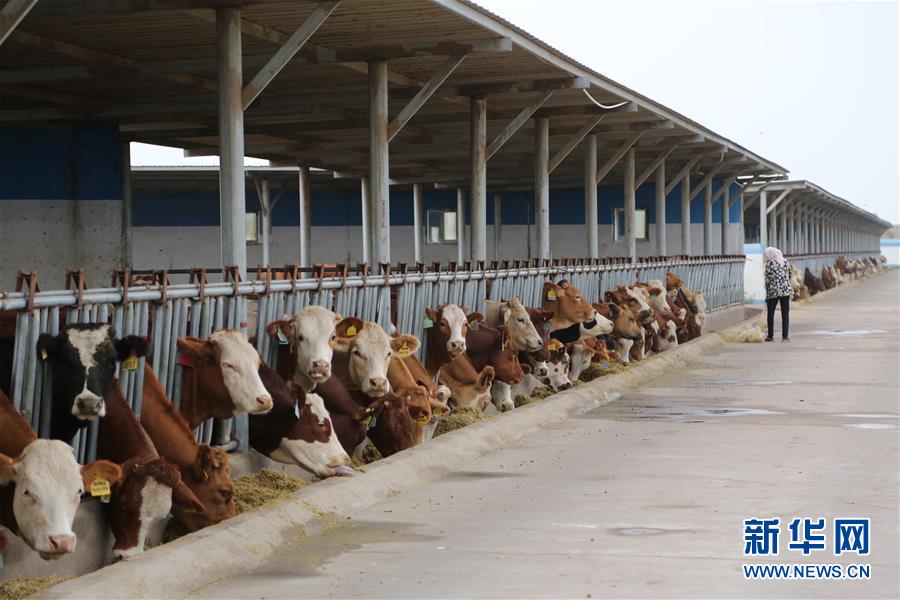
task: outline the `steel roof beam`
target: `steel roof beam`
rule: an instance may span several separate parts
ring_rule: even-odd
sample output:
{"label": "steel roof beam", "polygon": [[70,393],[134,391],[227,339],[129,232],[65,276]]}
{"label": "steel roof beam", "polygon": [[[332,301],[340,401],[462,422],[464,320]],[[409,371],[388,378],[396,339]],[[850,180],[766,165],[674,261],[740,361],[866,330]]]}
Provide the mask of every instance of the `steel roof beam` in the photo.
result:
{"label": "steel roof beam", "polygon": [[5,6],[0,11],[0,45],[2,45],[13,31],[30,12],[37,2],[37,0],[9,0]]}

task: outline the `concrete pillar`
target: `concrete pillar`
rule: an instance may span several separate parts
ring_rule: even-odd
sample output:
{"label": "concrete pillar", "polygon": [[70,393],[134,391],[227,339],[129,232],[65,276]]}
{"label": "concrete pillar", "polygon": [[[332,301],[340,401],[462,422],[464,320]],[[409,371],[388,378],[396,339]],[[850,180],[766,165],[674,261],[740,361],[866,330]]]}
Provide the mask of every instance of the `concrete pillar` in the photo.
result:
{"label": "concrete pillar", "polygon": [[549,155],[549,117],[537,117],[535,121],[535,142],[534,161],[535,195],[535,213],[536,217],[535,222],[537,233],[538,257],[542,259],[549,259],[551,254],[550,249],[549,204],[549,171],[548,167]]}
{"label": "concrete pillar", "polygon": [[263,266],[270,266],[270,241],[271,219],[271,206],[270,183],[267,179],[262,179],[259,183],[259,200],[261,208],[262,243],[262,262]]}
{"label": "concrete pillar", "polygon": [[298,173],[298,195],[300,260],[300,267],[310,267],[312,263],[311,258],[311,189],[310,170],[308,166],[300,166]]}
{"label": "concrete pillar", "polygon": [[779,240],[779,249],[784,248],[786,245],[787,225],[786,216],[786,211],[782,210],[778,226]]}
{"label": "concrete pillar", "polygon": [[595,134],[590,134],[587,138],[584,161],[585,199],[585,219],[587,231],[587,255],[592,258],[599,258],[598,204],[597,169],[597,138]]}
{"label": "concrete pillar", "polygon": [[370,249],[371,251],[370,234],[371,228],[369,215],[370,199],[369,177],[363,177],[361,180],[361,213],[362,225],[361,229],[362,235],[362,261],[368,265],[371,260]]}
{"label": "concrete pillar", "polygon": [[703,243],[703,254],[708,256],[712,254],[712,235],[713,231],[712,226],[712,186],[713,182],[712,178],[707,184],[705,188],[704,212]]}
{"label": "concrete pillar", "polygon": [[126,140],[122,142],[122,197],[123,201],[121,223],[120,244],[121,248],[120,267],[126,269],[132,268],[133,264],[132,256],[133,250],[132,219],[133,211],[133,205],[131,179],[131,164],[130,141]]}
{"label": "concrete pillar", "polygon": [[624,158],[624,204],[626,243],[626,248],[627,254],[631,261],[635,262],[637,257],[636,238],[636,217],[635,219],[636,205],[635,174],[635,151],[632,147],[626,154]]}
{"label": "concrete pillar", "polygon": [[691,186],[690,173],[685,173],[681,186],[681,255],[691,255],[691,223],[690,212],[691,207],[690,190]]}
{"label": "concrete pillar", "polygon": [[655,208],[656,218],[656,230],[657,256],[667,256],[666,211],[666,177],[665,160],[657,168],[655,174],[655,196],[656,204]]}
{"label": "concrete pillar", "polygon": [[739,253],[743,253],[743,247],[746,240],[745,231],[745,226],[744,209],[745,211],[744,195],[743,188],[739,193],[737,201],[739,204],[739,231],[737,249]]}
{"label": "concrete pillar", "polygon": [[795,206],[790,206],[785,208],[787,223],[787,238],[785,247],[783,250],[785,254],[793,254],[796,252],[797,238],[795,230],[797,223]]}
{"label": "concrete pillar", "polygon": [[767,191],[763,190],[760,192],[759,203],[759,219],[760,223],[759,240],[763,250],[768,244],[767,219]]}
{"label": "concrete pillar", "polygon": [[218,121],[220,164],[219,176],[220,192],[220,209],[222,261],[223,266],[239,266],[241,278],[245,278],[247,269],[246,250],[244,151],[243,115],[241,95],[243,81],[242,76],[240,9],[221,8],[216,10],[218,94]]}
{"label": "concrete pillar", "polygon": [[388,94],[387,61],[378,59],[368,61],[369,89],[369,135],[370,157],[369,182],[370,194],[369,203],[371,258],[373,264],[391,262],[390,243],[389,157],[389,150],[387,129],[389,116],[388,109]]}
{"label": "concrete pillar", "polygon": [[466,223],[465,208],[466,192],[464,188],[457,188],[457,262],[462,263],[465,259],[465,230]]}
{"label": "concrete pillar", "polygon": [[494,224],[493,228],[494,238],[494,260],[501,260],[502,238],[502,194],[499,192],[495,192],[493,197],[494,209]]}
{"label": "concrete pillar", "polygon": [[487,103],[484,96],[470,98],[470,108],[471,120],[470,124],[471,184],[471,236],[472,240],[471,255],[472,260],[487,260],[486,235],[486,204],[487,200],[486,169],[486,137]]}
{"label": "concrete pillar", "polygon": [[423,184],[413,184],[413,203],[414,213],[413,217],[414,223],[414,259],[417,263],[423,261],[424,235],[423,202]]}
{"label": "concrete pillar", "polygon": [[725,255],[729,254],[730,250],[729,229],[730,225],[730,182],[725,182],[726,187],[723,193],[722,200],[721,233],[721,254]]}

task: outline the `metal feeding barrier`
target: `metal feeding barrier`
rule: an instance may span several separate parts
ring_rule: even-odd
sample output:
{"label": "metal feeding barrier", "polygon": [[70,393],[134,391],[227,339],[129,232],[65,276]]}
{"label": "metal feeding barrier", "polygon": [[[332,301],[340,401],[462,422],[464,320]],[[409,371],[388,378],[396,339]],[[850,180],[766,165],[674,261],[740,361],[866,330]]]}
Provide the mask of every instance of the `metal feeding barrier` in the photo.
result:
{"label": "metal feeding barrier", "polygon": [[[16,323],[11,376],[11,400],[43,438],[50,432],[51,378],[35,347],[41,333],[59,334],[62,323],[109,323],[118,336],[135,335],[148,339],[148,353],[132,371],[117,367],[120,388],[134,413],[140,414],[145,360],[149,360],[167,395],[180,407],[182,367],[178,363],[177,338],[191,336],[204,339],[219,329],[238,329],[248,334],[265,361],[273,365],[278,349],[266,332],[266,325],[310,305],[319,305],[341,314],[379,323],[390,333],[395,330],[425,339],[425,309],[452,302],[484,313],[485,301],[518,297],[527,306],[540,306],[544,282],[566,279],[590,301],[602,300],[603,293],[618,286],[656,279],[664,281],[667,270],[676,272],[690,289],[703,289],[709,311],[743,302],[743,256],[714,256],[706,257],[651,257],[632,262],[620,258],[547,260],[451,263],[443,270],[440,263],[396,266],[383,264],[375,274],[363,263],[352,270],[346,265],[318,265],[304,271],[295,266],[257,271],[256,280],[241,281],[236,268],[225,269],[223,281],[210,283],[206,269],[191,269],[189,283],[171,284],[168,270],[154,270],[137,285],[128,271],[114,272],[111,288],[87,288],[83,271],[70,271],[64,290],[39,292],[35,273],[20,273],[16,292],[0,294],[0,311],[14,311]],[[195,430],[199,441],[241,451],[248,449],[248,416],[243,415],[224,421],[210,419]],[[95,458],[98,424],[95,420],[78,435],[74,443],[79,461],[88,462]]]}
{"label": "metal feeding barrier", "polygon": [[807,267],[816,277],[820,276],[822,267],[827,266],[834,266],[836,259],[841,256],[849,259],[880,258],[880,252],[864,252],[860,253],[811,254],[799,255],[790,255],[786,256],[789,262],[799,269],[802,274]]}

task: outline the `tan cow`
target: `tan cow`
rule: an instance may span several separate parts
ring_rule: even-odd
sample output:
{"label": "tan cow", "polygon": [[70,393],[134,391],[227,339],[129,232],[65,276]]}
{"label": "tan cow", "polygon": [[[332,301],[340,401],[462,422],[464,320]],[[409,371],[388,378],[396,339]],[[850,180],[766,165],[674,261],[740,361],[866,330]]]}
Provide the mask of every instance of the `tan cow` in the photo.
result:
{"label": "tan cow", "polygon": [[543,286],[541,300],[541,308],[545,311],[554,313],[550,323],[551,331],[562,329],[591,320],[594,313],[590,303],[583,297],[580,291],[564,279],[556,283],[546,281]]}
{"label": "tan cow", "polygon": [[342,320],[336,327],[336,339],[334,343],[334,354],[332,366],[334,373],[350,391],[358,390],[363,394],[371,398],[379,398],[392,391],[388,379],[388,368],[392,357],[403,348],[407,348],[409,353],[415,352],[419,346],[419,339],[412,335],[402,334],[392,338],[388,336],[382,327],[376,323],[363,321],[354,317],[349,317]]}

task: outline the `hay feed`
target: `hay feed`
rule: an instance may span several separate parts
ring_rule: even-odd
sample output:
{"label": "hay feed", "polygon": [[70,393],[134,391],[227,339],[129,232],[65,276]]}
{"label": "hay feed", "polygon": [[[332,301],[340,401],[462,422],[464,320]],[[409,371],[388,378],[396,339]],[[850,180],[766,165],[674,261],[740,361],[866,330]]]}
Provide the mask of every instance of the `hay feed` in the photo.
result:
{"label": "hay feed", "polygon": [[16,577],[0,581],[0,599],[9,600],[19,600],[31,597],[32,595],[49,587],[71,579],[73,577],[61,577],[49,576],[40,578],[20,577]]}
{"label": "hay feed", "polygon": [[515,408],[533,403],[548,397],[556,393],[550,386],[543,386],[533,390],[532,394],[527,396],[525,395],[517,395],[514,399]]}
{"label": "hay feed", "polygon": [[449,413],[441,417],[435,430],[434,436],[436,437],[475,423],[486,418],[482,411],[471,407],[457,407],[452,409]]}
{"label": "hay feed", "polygon": [[382,459],[383,457],[376,447],[372,443],[368,443],[359,455],[355,454],[351,457],[351,468],[356,469],[372,463]]}
{"label": "hay feed", "polygon": [[234,502],[237,515],[278,499],[290,498],[298,490],[315,482],[315,480],[305,480],[287,474],[282,471],[271,469],[264,469],[258,472],[242,476],[234,481]]}
{"label": "hay feed", "polygon": [[732,330],[727,330],[720,332],[726,341],[734,343],[762,343],[765,339],[765,335],[761,328],[754,324],[754,325],[740,329],[736,331]]}
{"label": "hay feed", "polygon": [[624,371],[625,367],[617,362],[611,361],[607,363],[593,363],[582,372],[579,379],[584,382],[589,382],[600,377]]}

